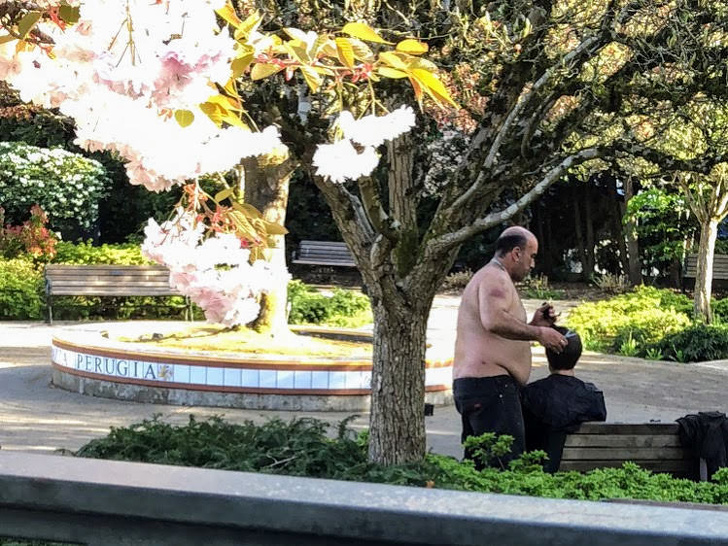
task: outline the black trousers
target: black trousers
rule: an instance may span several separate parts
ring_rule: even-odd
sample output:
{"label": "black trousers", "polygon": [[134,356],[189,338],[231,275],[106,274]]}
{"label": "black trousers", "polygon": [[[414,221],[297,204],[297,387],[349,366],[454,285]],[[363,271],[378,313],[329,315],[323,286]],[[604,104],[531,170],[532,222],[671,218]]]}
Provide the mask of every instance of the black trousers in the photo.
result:
{"label": "black trousers", "polygon": [[[461,442],[471,436],[478,436],[487,432],[492,432],[498,435],[508,434],[514,438],[510,453],[500,458],[501,463],[505,468],[510,461],[522,455],[525,449],[525,432],[518,385],[514,379],[507,375],[490,377],[474,378],[460,378],[453,381],[453,392],[456,408],[461,415],[462,425]],[[464,458],[472,460],[472,454],[466,449]],[[477,468],[482,469],[483,465],[480,461],[475,461]]]}

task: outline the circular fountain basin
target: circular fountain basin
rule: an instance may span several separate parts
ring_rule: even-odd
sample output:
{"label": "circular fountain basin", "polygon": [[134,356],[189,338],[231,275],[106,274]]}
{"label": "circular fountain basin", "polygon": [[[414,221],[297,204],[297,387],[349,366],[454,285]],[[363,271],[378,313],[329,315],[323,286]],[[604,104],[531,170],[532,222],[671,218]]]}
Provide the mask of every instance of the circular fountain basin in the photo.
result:
{"label": "circular fountain basin", "polygon": [[[319,358],[314,356],[256,355],[226,352],[198,352],[179,349],[152,347],[139,343],[115,341],[116,334],[131,337],[151,332],[171,332],[180,325],[172,323],[145,323],[136,322],[69,327],[57,333],[52,341],[53,384],[64,389],[88,395],[140,402],[179,405],[197,405],[247,409],[309,411],[366,411],[370,408],[371,359]],[[428,346],[426,372],[426,402],[439,405],[452,403],[452,347]],[[352,336],[361,339],[367,333],[336,330],[325,330],[342,338]],[[317,328],[301,328],[297,331],[324,331]]]}

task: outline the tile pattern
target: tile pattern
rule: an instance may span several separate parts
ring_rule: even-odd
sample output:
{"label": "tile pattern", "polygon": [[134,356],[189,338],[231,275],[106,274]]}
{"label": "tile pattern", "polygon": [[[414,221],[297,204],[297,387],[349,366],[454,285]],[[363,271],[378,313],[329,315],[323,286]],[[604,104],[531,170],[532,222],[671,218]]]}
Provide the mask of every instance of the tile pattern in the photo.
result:
{"label": "tile pattern", "polygon": [[[75,374],[113,381],[139,383],[169,383],[171,387],[191,387],[198,386],[211,390],[233,390],[244,393],[248,389],[282,390],[288,392],[299,392],[328,390],[339,392],[369,390],[371,386],[371,370],[326,370],[324,366],[317,366],[313,369],[305,369],[307,365],[301,364],[302,370],[253,369],[248,361],[245,368],[228,362],[223,366],[207,366],[202,358],[198,365],[159,362],[159,355],[155,355],[154,361],[147,361],[138,355],[127,357],[120,351],[110,352],[104,349],[103,354],[94,354],[94,349],[80,346],[73,347],[65,342],[62,346],[52,343],[52,361],[56,366]],[[437,367],[428,367],[426,373],[426,387],[430,390],[449,389],[452,381],[452,367],[450,362],[437,363]]]}

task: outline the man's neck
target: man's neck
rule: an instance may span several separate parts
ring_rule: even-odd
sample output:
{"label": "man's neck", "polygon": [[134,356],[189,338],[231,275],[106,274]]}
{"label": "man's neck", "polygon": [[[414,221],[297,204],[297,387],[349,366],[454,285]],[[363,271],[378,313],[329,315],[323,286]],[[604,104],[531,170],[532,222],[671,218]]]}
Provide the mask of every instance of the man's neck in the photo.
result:
{"label": "man's neck", "polygon": [[575,376],[575,373],[573,368],[569,370],[564,370],[550,369],[550,373],[554,375]]}

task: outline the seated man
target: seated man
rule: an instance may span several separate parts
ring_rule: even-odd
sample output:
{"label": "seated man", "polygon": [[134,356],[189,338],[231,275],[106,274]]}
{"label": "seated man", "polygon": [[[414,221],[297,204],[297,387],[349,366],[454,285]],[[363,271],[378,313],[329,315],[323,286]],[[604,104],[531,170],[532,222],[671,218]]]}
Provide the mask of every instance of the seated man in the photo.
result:
{"label": "seated man", "polygon": [[567,339],[568,344],[560,354],[546,348],[546,354],[549,364],[550,376],[527,385],[522,391],[522,404],[525,428],[526,451],[541,450],[545,451],[549,458],[544,467],[545,471],[552,473],[558,470],[567,433],[576,431],[581,423],[587,421],[606,421],[606,409],[603,394],[594,384],[584,382],[575,377],[574,368],[582,352],[582,343],[577,333],[558,326],[553,326]]}

